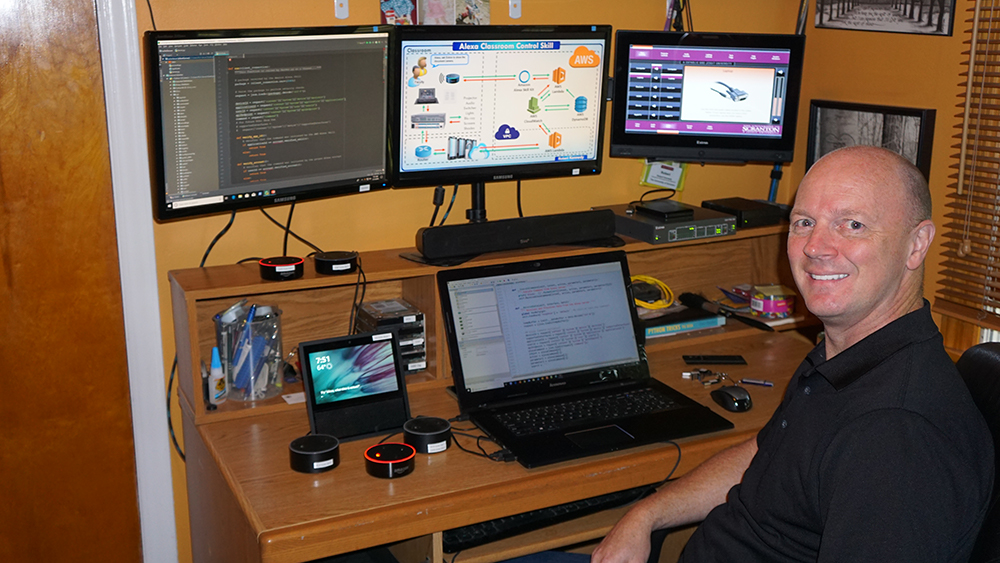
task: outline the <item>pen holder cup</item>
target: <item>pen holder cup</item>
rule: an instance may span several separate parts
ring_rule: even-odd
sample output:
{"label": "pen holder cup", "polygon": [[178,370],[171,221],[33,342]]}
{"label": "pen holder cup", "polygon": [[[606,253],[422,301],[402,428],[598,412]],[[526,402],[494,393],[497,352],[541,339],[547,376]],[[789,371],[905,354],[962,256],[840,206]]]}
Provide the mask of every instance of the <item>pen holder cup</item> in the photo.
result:
{"label": "pen holder cup", "polygon": [[270,399],[282,391],[281,366],[283,356],[282,349],[280,310],[275,307],[257,307],[256,313],[248,331],[243,330],[241,335],[233,338],[234,343],[227,368],[228,396],[230,400],[249,402]]}

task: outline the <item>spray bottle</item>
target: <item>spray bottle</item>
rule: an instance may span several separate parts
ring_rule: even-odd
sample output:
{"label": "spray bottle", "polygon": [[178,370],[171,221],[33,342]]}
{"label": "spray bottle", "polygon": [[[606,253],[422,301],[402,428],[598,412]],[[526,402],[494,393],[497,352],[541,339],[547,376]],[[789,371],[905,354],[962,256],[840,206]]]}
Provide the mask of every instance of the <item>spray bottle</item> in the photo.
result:
{"label": "spray bottle", "polygon": [[216,405],[226,402],[228,389],[226,379],[223,373],[220,358],[218,347],[213,347],[211,365],[208,385],[209,387],[209,400],[211,404]]}

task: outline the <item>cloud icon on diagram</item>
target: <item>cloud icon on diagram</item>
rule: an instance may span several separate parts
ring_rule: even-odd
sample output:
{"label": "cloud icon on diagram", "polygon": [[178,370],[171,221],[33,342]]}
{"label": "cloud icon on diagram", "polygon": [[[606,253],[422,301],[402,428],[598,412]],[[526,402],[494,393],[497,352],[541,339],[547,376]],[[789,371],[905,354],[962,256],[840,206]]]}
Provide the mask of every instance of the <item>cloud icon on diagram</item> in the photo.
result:
{"label": "cloud icon on diagram", "polygon": [[506,124],[502,124],[498,129],[494,136],[498,140],[510,140],[519,138],[520,134],[518,130],[515,128]]}
{"label": "cloud icon on diagram", "polygon": [[599,55],[594,51],[584,46],[578,46],[571,55],[569,65],[575,68],[588,68],[597,67],[600,63],[601,60]]}
{"label": "cloud icon on diagram", "polygon": [[490,155],[489,151],[483,143],[480,144],[471,149],[468,158],[474,161],[480,161],[488,159]]}

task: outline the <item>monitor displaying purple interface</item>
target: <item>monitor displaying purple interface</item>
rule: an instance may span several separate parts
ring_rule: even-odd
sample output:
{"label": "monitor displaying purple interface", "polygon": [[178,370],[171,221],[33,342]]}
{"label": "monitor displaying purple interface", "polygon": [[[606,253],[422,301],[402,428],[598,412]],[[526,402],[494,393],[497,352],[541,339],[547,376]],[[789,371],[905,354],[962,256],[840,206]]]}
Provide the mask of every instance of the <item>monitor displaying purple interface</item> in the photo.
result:
{"label": "monitor displaying purple interface", "polygon": [[785,106],[790,56],[790,49],[781,49],[644,45],[633,44],[629,46],[628,101],[625,131],[633,134],[716,135],[781,139],[785,118]]}

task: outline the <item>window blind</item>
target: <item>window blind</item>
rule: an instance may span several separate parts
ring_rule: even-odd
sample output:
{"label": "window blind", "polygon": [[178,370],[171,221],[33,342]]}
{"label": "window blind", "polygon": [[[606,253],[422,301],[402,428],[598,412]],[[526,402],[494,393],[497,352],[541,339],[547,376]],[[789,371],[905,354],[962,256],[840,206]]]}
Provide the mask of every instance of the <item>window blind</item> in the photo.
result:
{"label": "window blind", "polygon": [[972,10],[972,26],[967,30],[968,58],[961,73],[965,85],[957,134],[959,153],[953,156],[954,182],[948,185],[946,223],[943,230],[942,269],[934,305],[935,311],[988,328],[1000,329],[1000,199],[1000,0],[977,0]]}

